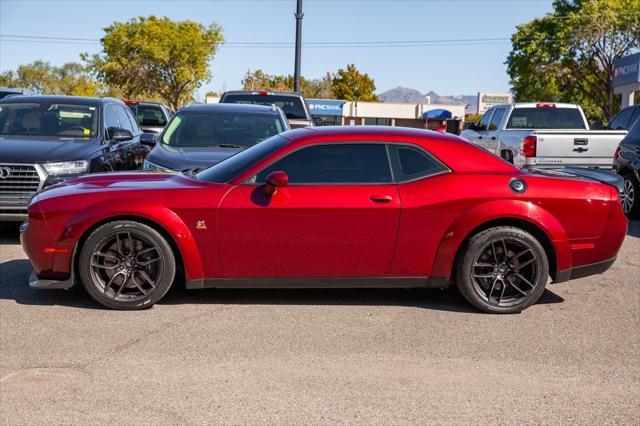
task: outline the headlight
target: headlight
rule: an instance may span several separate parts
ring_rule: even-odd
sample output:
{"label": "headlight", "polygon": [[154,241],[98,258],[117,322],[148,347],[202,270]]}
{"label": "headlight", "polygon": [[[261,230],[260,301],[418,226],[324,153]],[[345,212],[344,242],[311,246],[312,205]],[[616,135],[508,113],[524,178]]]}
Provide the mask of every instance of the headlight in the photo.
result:
{"label": "headlight", "polygon": [[42,163],[42,165],[46,172],[50,175],[68,175],[79,174],[87,172],[89,167],[89,161],[85,160],[81,160],[77,161],[55,162]]}
{"label": "headlight", "polygon": [[20,225],[19,230],[20,233],[23,233],[27,231],[29,227],[29,221],[27,220]]}
{"label": "headlight", "polygon": [[145,159],[143,163],[143,170],[150,171],[168,171],[169,169],[151,162]]}

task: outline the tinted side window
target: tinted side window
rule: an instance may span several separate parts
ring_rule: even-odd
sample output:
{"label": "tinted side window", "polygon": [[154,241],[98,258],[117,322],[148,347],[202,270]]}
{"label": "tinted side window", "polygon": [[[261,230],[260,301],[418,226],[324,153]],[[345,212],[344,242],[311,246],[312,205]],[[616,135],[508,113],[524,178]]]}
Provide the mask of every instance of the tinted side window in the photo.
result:
{"label": "tinted side window", "polygon": [[123,107],[119,105],[114,105],[114,109],[115,109],[118,120],[120,124],[120,127],[133,133],[135,131],[134,130],[125,111],[124,107]]}
{"label": "tinted side window", "polygon": [[400,182],[411,180],[440,173],[446,170],[442,165],[419,148],[401,145],[396,146],[391,146],[392,151],[396,154],[397,173],[396,180]]}
{"label": "tinted side window", "polygon": [[498,130],[500,123],[501,122],[506,110],[506,108],[497,108],[492,118],[489,126],[489,130]]}
{"label": "tinted side window", "polygon": [[292,153],[269,166],[257,175],[256,183],[264,183],[268,174],[273,171],[280,170],[285,171],[289,176],[289,184],[359,184],[390,183],[392,180],[387,151],[385,144],[338,144],[319,145],[307,147]]}
{"label": "tinted side window", "polygon": [[482,117],[479,122],[478,126],[476,130],[487,130],[492,116],[494,111],[492,110],[488,110]]}
{"label": "tinted side window", "polygon": [[105,126],[106,128],[110,128],[114,127],[115,128],[119,127],[118,121],[115,113],[113,109],[112,105],[105,105],[104,110],[104,116]]}
{"label": "tinted side window", "polygon": [[640,119],[638,119],[629,130],[629,134],[625,137],[624,142],[629,144],[631,145],[635,145],[640,146]]}
{"label": "tinted side window", "polygon": [[629,107],[619,112],[612,120],[609,127],[613,130],[624,129],[628,129],[629,123],[632,113],[633,108]]}
{"label": "tinted side window", "polygon": [[634,108],[634,111],[629,122],[629,127],[632,127],[640,117],[640,106]]}

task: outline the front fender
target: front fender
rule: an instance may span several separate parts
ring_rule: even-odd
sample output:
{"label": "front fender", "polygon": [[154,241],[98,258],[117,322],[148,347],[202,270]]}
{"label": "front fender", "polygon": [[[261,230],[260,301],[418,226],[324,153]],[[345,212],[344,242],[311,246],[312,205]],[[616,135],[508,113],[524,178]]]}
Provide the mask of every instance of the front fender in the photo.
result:
{"label": "front fender", "polygon": [[553,246],[555,253],[557,270],[563,270],[571,267],[571,252],[565,229],[552,214],[540,206],[526,200],[496,200],[483,203],[465,211],[454,220],[443,236],[437,251],[433,268],[433,276],[450,279],[455,260],[456,253],[461,246],[474,230],[490,222],[511,219],[525,221],[538,228],[545,233]]}
{"label": "front fender", "polygon": [[[161,227],[173,238],[182,258],[187,280],[203,279],[203,273],[202,262],[198,248],[192,235],[188,228],[179,216],[163,205],[149,201],[123,197],[116,199],[111,199],[95,203],[79,211],[68,221],[63,230],[58,243],[59,248],[68,250],[67,253],[71,253],[84,234],[92,227],[99,223],[120,218],[140,218],[154,223]],[[54,266],[55,271],[70,271],[70,255],[56,254]]]}

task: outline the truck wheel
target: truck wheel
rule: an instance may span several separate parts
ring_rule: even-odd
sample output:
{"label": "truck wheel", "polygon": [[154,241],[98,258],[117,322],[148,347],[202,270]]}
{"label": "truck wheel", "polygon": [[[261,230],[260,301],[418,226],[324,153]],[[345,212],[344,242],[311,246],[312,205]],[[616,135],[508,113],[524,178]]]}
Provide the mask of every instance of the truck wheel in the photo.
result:
{"label": "truck wheel", "polygon": [[151,307],[165,295],[174,280],[176,269],[175,257],[170,246],[164,237],[154,229],[138,222],[125,220],[111,222],[101,226],[92,232],[85,242],[81,250],[78,262],[78,268],[82,284],[90,296],[105,307],[122,310],[133,310]]}
{"label": "truck wheel", "polygon": [[473,236],[469,241],[465,251],[459,259],[457,267],[457,286],[462,295],[474,306],[480,310],[489,313],[517,313],[535,303],[543,293],[548,279],[549,271],[548,261],[544,248],[534,236],[523,230],[515,227],[500,226],[488,229]]}
{"label": "truck wheel", "polygon": [[625,215],[630,219],[635,219],[640,217],[640,185],[635,177],[628,172],[623,175],[624,181],[622,194],[620,194],[620,198]]}

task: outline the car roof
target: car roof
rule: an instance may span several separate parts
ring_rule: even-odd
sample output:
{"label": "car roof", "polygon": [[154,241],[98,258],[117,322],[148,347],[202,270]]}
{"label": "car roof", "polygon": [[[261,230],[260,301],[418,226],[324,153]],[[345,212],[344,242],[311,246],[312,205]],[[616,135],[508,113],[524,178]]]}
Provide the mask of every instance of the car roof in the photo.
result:
{"label": "car roof", "polygon": [[78,105],[96,105],[108,102],[118,103],[124,106],[124,102],[119,99],[113,98],[101,98],[77,96],[55,95],[24,95],[17,97],[13,97],[6,99],[2,99],[2,103],[18,103],[31,102],[40,103],[40,102],[73,104]]}
{"label": "car roof", "polygon": [[394,144],[407,144],[418,145],[430,152],[451,169],[460,172],[497,172],[512,173],[516,170],[513,165],[481,148],[457,136],[424,129],[384,126],[323,126],[321,127],[312,127],[290,130],[277,135],[290,141],[287,145],[295,147],[306,145],[329,143],[353,143],[382,142]]}
{"label": "car roof", "polygon": [[266,92],[266,95],[260,95],[263,96],[267,96],[271,95],[282,96],[301,97],[300,93],[295,92],[281,91],[259,90],[254,90],[246,91],[228,91],[223,93],[222,96],[223,97],[227,95],[256,95],[261,92]]}
{"label": "car roof", "polygon": [[180,109],[179,112],[184,113],[201,113],[205,112],[220,113],[226,112],[231,113],[253,113],[274,114],[278,114],[277,107],[251,104],[214,103],[212,104],[192,104]]}

